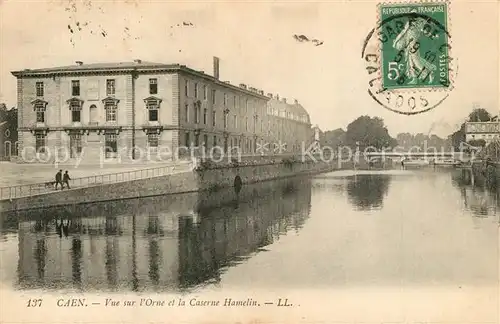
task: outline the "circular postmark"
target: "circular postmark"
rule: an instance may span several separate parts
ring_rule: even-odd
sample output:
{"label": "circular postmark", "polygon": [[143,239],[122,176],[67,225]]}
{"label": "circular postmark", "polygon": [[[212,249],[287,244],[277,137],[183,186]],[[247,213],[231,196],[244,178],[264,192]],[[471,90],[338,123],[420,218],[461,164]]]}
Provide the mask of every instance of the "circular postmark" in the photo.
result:
{"label": "circular postmark", "polygon": [[365,62],[368,79],[368,93],[376,102],[385,108],[396,113],[407,115],[414,115],[426,112],[441,104],[449,95],[453,87],[455,72],[452,65],[450,34],[447,28],[448,16],[447,3],[406,3],[404,4],[385,4],[379,6],[379,23],[366,37],[362,51],[362,58]]}

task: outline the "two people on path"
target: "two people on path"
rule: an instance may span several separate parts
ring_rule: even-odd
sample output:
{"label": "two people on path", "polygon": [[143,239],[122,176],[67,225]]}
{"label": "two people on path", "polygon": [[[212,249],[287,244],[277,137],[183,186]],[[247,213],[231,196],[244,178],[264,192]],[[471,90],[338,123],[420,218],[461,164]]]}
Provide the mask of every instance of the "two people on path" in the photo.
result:
{"label": "two people on path", "polygon": [[66,184],[67,188],[70,189],[69,182],[71,179],[68,173],[68,171],[65,171],[64,175],[62,174],[62,170],[60,170],[56,173],[55,178],[55,187],[56,191],[59,183],[61,186],[61,190],[65,189],[64,188],[64,184]]}

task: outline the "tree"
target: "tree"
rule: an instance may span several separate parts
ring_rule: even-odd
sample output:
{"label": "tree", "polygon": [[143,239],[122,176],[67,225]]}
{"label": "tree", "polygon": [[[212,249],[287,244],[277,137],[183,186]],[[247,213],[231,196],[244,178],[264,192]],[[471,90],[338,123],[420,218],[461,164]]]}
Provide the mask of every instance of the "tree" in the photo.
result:
{"label": "tree", "polygon": [[486,141],[483,139],[475,139],[468,141],[468,144],[476,147],[484,147],[486,145]]}
{"label": "tree", "polygon": [[483,108],[476,108],[469,114],[468,121],[471,122],[483,122],[490,121],[491,119],[491,115],[488,111]]}
{"label": "tree", "polygon": [[336,148],[340,146],[345,144],[345,137],[346,133],[343,129],[339,128],[334,130],[324,132],[321,141],[320,145],[323,146],[328,146],[332,148]]}
{"label": "tree", "polygon": [[360,149],[363,150],[367,147],[371,146],[379,150],[383,148],[393,147],[397,145],[397,140],[391,137],[388,132],[387,128],[386,128],[382,119],[377,117],[361,116],[349,124],[345,136],[345,144],[353,148],[359,143]]}

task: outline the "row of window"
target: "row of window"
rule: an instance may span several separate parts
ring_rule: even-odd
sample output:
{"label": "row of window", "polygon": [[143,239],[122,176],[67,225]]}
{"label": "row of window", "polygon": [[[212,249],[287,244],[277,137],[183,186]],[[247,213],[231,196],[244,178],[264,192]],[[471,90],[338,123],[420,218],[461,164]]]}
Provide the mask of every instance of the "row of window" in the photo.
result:
{"label": "row of window", "polygon": [[306,115],[302,115],[294,114],[294,113],[283,110],[280,111],[279,109],[270,105],[268,105],[267,110],[267,114],[275,116],[285,118],[306,123],[308,121]]}
{"label": "row of window", "polygon": [[[200,86],[198,82],[193,82],[193,98],[198,99],[208,100],[208,86],[202,84],[200,92]],[[190,85],[190,81],[185,79],[184,88],[184,93],[186,97],[191,97]],[[212,88],[211,93],[211,100],[212,104],[217,104],[217,90]],[[235,108],[239,108],[239,97],[236,95],[232,95],[232,106]],[[223,105],[228,106],[230,102],[230,97],[227,93],[223,93]],[[245,99],[245,107],[248,112],[249,99]]]}
{"label": "row of window", "polygon": [[[77,157],[82,151],[82,135],[78,134],[70,134],[70,157],[73,158]],[[117,147],[118,149],[117,140],[117,134],[105,134],[105,142],[106,152],[105,150],[106,157],[110,157],[117,153]],[[35,148],[37,152],[42,153],[46,153],[46,134],[35,134]]]}
{"label": "row of window", "polygon": [[[113,104],[105,104],[106,118],[106,122],[117,122],[117,106]],[[81,122],[81,109],[79,110],[71,110],[71,122]],[[45,123],[45,110],[36,110],[36,123]],[[91,122],[93,122],[97,113],[92,111],[97,109],[96,105],[91,105],[90,110]],[[149,110],[150,121],[153,117],[157,122],[158,118],[158,110]]]}
{"label": "row of window", "polygon": [[[190,114],[190,105],[186,103],[184,114],[186,123],[190,123],[190,116],[193,114],[194,118],[193,122],[196,124],[200,124],[201,122],[200,118],[201,112],[200,113],[201,107],[194,105],[192,107],[192,114]],[[255,120],[252,124],[252,120],[247,117],[241,117],[244,121],[245,131],[250,131],[250,124],[254,125],[252,131],[258,131],[257,127],[260,127],[260,132],[264,132],[264,123],[263,119],[260,119],[260,123],[258,122],[259,118],[258,116],[254,116]],[[223,119],[223,124],[224,130],[228,128],[229,112],[224,112]],[[272,127],[276,127],[280,128],[284,125],[278,121],[277,124],[272,125],[270,120],[268,120],[267,125],[268,132],[270,132]],[[208,122],[208,109],[203,109],[202,122],[205,126]],[[234,114],[232,120],[232,124],[235,130],[238,128],[238,115]],[[212,111],[212,126],[216,128],[216,111]]]}
{"label": "row of window", "polygon": [[[115,79],[106,79],[106,95],[109,96],[115,95],[116,88],[116,84]],[[80,80],[71,80],[71,96],[80,96],[81,92],[81,87]],[[155,78],[149,78],[149,94],[158,94],[158,80]],[[44,97],[44,82],[40,82],[36,82],[36,97]]]}
{"label": "row of window", "polygon": [[[111,103],[107,103],[104,108],[106,113],[106,122],[117,122],[117,106]],[[148,107],[148,121],[158,121],[158,106],[153,107]],[[81,122],[81,108],[79,109],[71,109],[71,122]],[[35,109],[36,113],[36,123],[45,123],[45,109]],[[92,105],[89,107],[90,113],[90,119],[91,123],[96,122],[97,120],[97,109],[96,105]]]}
{"label": "row of window", "polygon": [[[234,147],[243,148],[245,152],[256,152],[258,145],[257,141],[251,139],[231,138],[230,139],[224,138],[224,151],[227,152],[229,146]],[[106,158],[115,157],[118,151],[118,134],[105,134],[105,154]],[[211,147],[210,146],[208,133],[203,135],[203,142],[200,143],[200,134],[194,134],[193,142],[191,139],[190,132],[185,132],[185,141],[184,143],[186,147],[199,147],[201,144],[207,148]],[[82,134],[70,134],[70,158],[77,158],[82,152]],[[46,135],[41,133],[39,134],[35,134],[35,147],[37,152],[45,153],[46,147]],[[157,151],[159,144],[159,134],[149,132],[147,142],[148,148],[153,152]],[[216,134],[212,136],[212,147],[216,147],[218,143]]]}

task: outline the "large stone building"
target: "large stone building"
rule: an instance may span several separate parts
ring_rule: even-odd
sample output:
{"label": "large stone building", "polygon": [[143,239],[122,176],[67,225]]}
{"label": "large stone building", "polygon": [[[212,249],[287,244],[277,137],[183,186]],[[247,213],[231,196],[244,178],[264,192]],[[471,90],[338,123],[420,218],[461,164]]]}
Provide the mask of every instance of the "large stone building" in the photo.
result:
{"label": "large stone building", "polygon": [[303,141],[308,146],[313,140],[308,112],[296,101],[292,103],[244,84],[238,86],[219,80],[219,61],[214,57],[214,76],[177,64],[159,64],[138,60],[129,63],[95,64],[86,64],[79,62],[72,66],[16,71],[11,73],[17,78],[19,117],[19,153],[21,161],[30,162],[53,161],[56,150],[60,159],[75,159],[92,163],[103,158],[112,159],[143,159],[147,151],[151,159],[165,158],[187,154],[187,147],[211,149],[215,146],[220,150],[230,151],[237,146],[242,154],[267,154],[300,152]]}

